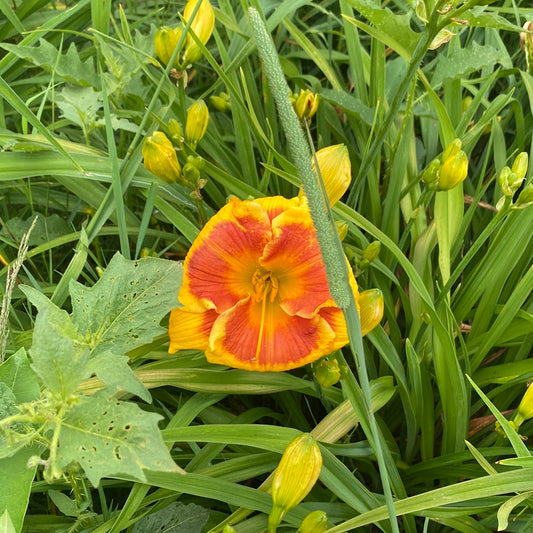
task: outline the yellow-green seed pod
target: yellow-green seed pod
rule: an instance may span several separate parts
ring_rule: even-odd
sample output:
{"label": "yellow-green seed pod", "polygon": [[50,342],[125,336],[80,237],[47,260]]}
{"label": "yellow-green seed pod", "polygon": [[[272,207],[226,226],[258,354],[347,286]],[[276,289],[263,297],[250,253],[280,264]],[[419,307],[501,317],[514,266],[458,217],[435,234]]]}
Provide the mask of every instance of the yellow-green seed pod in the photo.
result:
{"label": "yellow-green seed pod", "polygon": [[462,182],[466,178],[468,171],[468,159],[464,151],[461,150],[461,142],[459,139],[455,139],[446,149],[442,157],[442,165],[437,185],[437,190],[446,191],[455,187]]}
{"label": "yellow-green seed pod", "polygon": [[328,528],[328,521],[327,516],[325,512],[320,510],[316,510],[308,514],[301,523],[297,533],[324,533]]}
{"label": "yellow-green seed pod", "polygon": [[370,289],[359,293],[359,308],[361,332],[363,336],[373,330],[380,322],[383,317],[384,305],[383,295],[380,289]]}
{"label": "yellow-green seed pod", "polygon": [[273,505],[268,521],[268,533],[273,533],[287,512],[301,502],[310,491],[319,477],[322,465],[322,457],[317,443],[309,433],[304,433],[292,440],[287,447],[273,476],[271,490]]}
{"label": "yellow-green seed pod", "polygon": [[311,119],[315,114],[318,108],[319,100],[319,96],[308,89],[304,90],[301,90],[299,94],[296,98],[293,105],[296,113],[298,117],[302,120],[307,119]]}
{"label": "yellow-green seed pod", "polygon": [[153,135],[146,138],[143,144],[142,151],[144,159],[144,167],[148,170],[167,183],[173,183],[180,179],[181,175],[181,168],[174,148],[171,142],[163,132],[158,131],[154,131]]}
{"label": "yellow-green seed pod", "polygon": [[187,143],[194,147],[196,146],[198,142],[202,139],[206,131],[209,120],[209,112],[207,106],[203,100],[197,100],[188,108],[185,130],[185,139]]}
{"label": "yellow-green seed pod", "polygon": [[530,384],[527,388],[525,393],[512,419],[513,424],[516,430],[525,421],[533,417],[533,386]]}
{"label": "yellow-green seed pod", "polygon": [[381,241],[372,241],[365,249],[362,254],[362,258],[370,262],[374,261],[379,255],[381,248]]}
{"label": "yellow-green seed pod", "polygon": [[317,362],[313,370],[316,381],[321,387],[326,388],[333,386],[341,379],[341,372],[337,359],[330,359],[326,357]]}
{"label": "yellow-green seed pod", "polygon": [[[156,54],[159,59],[164,65],[168,65],[180,38],[182,29],[180,28],[161,27],[156,33],[154,43]],[[179,67],[179,55],[177,55],[173,64],[174,69]]]}
{"label": "yellow-green seed pod", "polygon": [[329,201],[332,206],[340,199],[347,189],[351,181],[351,164],[346,146],[342,144],[339,144],[320,149],[316,153],[316,157]]}

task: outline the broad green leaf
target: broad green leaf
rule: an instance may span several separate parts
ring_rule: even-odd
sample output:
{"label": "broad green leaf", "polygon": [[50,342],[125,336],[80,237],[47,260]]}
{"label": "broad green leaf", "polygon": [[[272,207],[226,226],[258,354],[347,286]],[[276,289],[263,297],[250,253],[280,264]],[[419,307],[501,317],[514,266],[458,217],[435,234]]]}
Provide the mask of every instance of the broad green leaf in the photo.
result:
{"label": "broad green leaf", "polygon": [[505,60],[503,53],[490,45],[481,45],[474,41],[469,46],[457,49],[447,56],[441,54],[433,75],[430,85],[434,88],[442,84],[443,81],[449,79],[466,78],[470,73],[481,70],[482,68],[494,66],[499,63]]}
{"label": "broad green leaf", "polygon": [[119,355],[106,351],[98,354],[89,360],[88,368],[102,381],[109,387],[119,390],[123,390],[134,394],[147,402],[151,402],[151,396],[142,382],[136,377],[128,363],[130,359],[125,355]]}
{"label": "broad green leaf", "polygon": [[[0,381],[0,420],[4,419],[12,415],[17,412],[16,405],[17,405],[16,398],[14,394],[10,388],[5,383]],[[0,442],[2,441],[2,437],[0,434]]]}
{"label": "broad green leaf", "polygon": [[98,113],[102,107],[102,93],[90,87],[81,87],[65,86],[62,90],[56,97],[56,104],[61,111],[64,118],[81,127],[83,131],[97,128],[96,123],[99,118]]}
{"label": "broad green leaf", "polygon": [[[25,447],[10,457],[6,458],[0,459],[0,509],[8,513],[12,523],[13,531],[17,533],[21,531],[26,510],[36,469],[36,466],[28,468],[27,464],[30,457],[39,453],[38,449],[34,447]],[[10,531],[2,528],[6,525],[2,521],[4,517],[0,517],[0,533]]]}
{"label": "broad green leaf", "polygon": [[175,502],[152,514],[145,516],[134,525],[131,533],[144,533],[148,531],[163,531],[166,533],[201,533],[202,529],[209,517],[209,512],[204,508],[198,505],[192,503],[187,505],[180,502]]}
{"label": "broad green leaf", "polygon": [[178,263],[151,257],[134,261],[127,260],[117,253],[110,262],[101,278],[93,287],[88,288],[73,280],[70,288],[73,312],[72,319],[81,335],[91,339],[92,355],[107,351],[123,354],[137,346],[151,342],[154,337],[167,331],[159,325],[162,318],[172,309],[178,306],[177,295],[181,284],[182,268]]}
{"label": "broad green leaf", "polygon": [[161,418],[159,414],[145,412],[135,403],[115,400],[106,389],[88,397],[81,397],[66,415],[61,428],[61,441],[57,451],[58,468],[63,469],[73,461],[77,461],[82,467],[90,482],[96,487],[103,476],[124,475],[139,481],[146,481],[143,469],[172,472],[178,472],[178,468],[172,460],[161,436],[157,423]]}
{"label": "broad green leaf", "polygon": [[76,46],[72,43],[65,54],[61,54],[53,45],[44,39],[39,39],[39,46],[23,46],[4,43],[0,44],[1,47],[19,57],[26,60],[43,69],[72,83],[84,86],[95,85],[97,81],[92,58],[82,61],[79,56]]}
{"label": "broad green leaf", "polygon": [[35,375],[31,368],[24,348],[21,348],[0,365],[0,383],[4,383],[10,389],[14,396],[17,404],[32,401],[39,397],[40,389]]}
{"label": "broad green leaf", "polygon": [[91,375],[87,365],[89,357],[89,351],[84,341],[79,335],[67,312],[58,308],[40,292],[28,286],[22,286],[22,290],[39,311],[34,326],[32,347],[30,351],[32,362],[31,367],[39,377],[47,389],[51,392],[60,394],[64,398],[75,392],[80,382]]}
{"label": "broad green leaf", "polygon": [[62,513],[67,516],[76,517],[87,508],[90,502],[86,500],[80,505],[74,500],[70,498],[65,494],[56,490],[51,489],[47,491],[47,494],[58,509]]}
{"label": "broad green leaf", "polygon": [[36,213],[27,218],[16,217],[6,221],[5,225],[0,233],[0,235],[7,236],[9,235],[18,241],[27,233],[35,218],[38,218],[29,238],[28,243],[31,247],[43,244],[53,239],[64,235],[72,231],[72,227],[64,220],[56,214],[45,216],[39,213]]}
{"label": "broad green leaf", "polygon": [[10,517],[10,515],[7,509],[6,509],[2,515],[0,517],[0,533],[16,533],[13,523]]}

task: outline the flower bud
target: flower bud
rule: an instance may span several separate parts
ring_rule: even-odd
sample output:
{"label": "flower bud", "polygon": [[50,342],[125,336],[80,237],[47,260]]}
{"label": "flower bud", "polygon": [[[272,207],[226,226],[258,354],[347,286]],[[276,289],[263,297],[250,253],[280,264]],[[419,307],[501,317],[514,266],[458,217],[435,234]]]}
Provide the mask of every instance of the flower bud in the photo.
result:
{"label": "flower bud", "polygon": [[379,241],[373,241],[367,246],[363,252],[362,257],[363,259],[368,261],[371,262],[375,260],[379,255],[381,247],[381,242]]}
{"label": "flower bud", "polygon": [[[168,65],[181,36],[181,28],[161,27],[156,33],[154,43],[156,54],[159,59],[164,65]],[[178,60],[179,56],[177,55],[173,64],[173,68],[178,68],[179,64]]]}
{"label": "flower bud", "polygon": [[326,357],[320,360],[314,367],[314,375],[316,380],[321,387],[326,388],[331,387],[339,381],[341,377],[340,368],[337,359],[330,359]]}
{"label": "flower bud", "polygon": [[297,533],[324,533],[328,528],[328,523],[327,516],[325,512],[320,510],[316,510],[308,514],[301,523]]}
{"label": "flower bud", "polygon": [[[210,0],[189,0],[185,7],[183,15],[185,22],[188,22],[198,2],[200,1],[201,3],[191,23],[190,28],[198,38],[201,43],[205,45],[209,39],[213,31],[215,18],[213,9],[209,1]],[[192,37],[188,35],[186,41],[184,56],[184,64],[190,64],[196,62],[201,58],[202,52]]]}
{"label": "flower bud", "polygon": [[351,164],[346,146],[342,144],[338,144],[321,149],[316,152],[316,157],[321,175],[329,201],[332,206],[340,199],[347,189],[351,181]]}
{"label": "flower bud", "polygon": [[142,152],[144,159],[144,164],[145,168],[167,183],[171,183],[180,179],[181,173],[181,168],[174,148],[171,141],[167,138],[165,134],[159,131],[154,131],[153,135],[146,138],[142,148]]}
{"label": "flower bud", "polygon": [[359,295],[359,309],[361,332],[363,336],[373,330],[379,323],[383,317],[384,305],[383,295],[380,289],[371,289],[361,292]]}
{"label": "flower bud", "polygon": [[302,120],[306,119],[310,119],[313,117],[317,110],[319,102],[319,96],[308,89],[304,90],[301,90],[299,95],[296,98],[293,105],[296,113],[298,117]]}
{"label": "flower bud", "polygon": [[273,505],[268,521],[268,533],[274,532],[287,512],[301,502],[310,491],[318,479],[322,464],[322,457],[317,443],[309,433],[304,433],[292,440],[288,445],[273,476],[271,490]]}
{"label": "flower bud", "polygon": [[229,99],[229,94],[222,92],[218,95],[210,96],[209,101],[211,105],[215,110],[223,112],[227,112],[231,109],[231,105]]}
{"label": "flower bud", "polygon": [[421,175],[421,180],[427,184],[430,189],[436,189],[439,178],[441,165],[441,161],[437,158],[432,160],[430,164],[425,168]]}
{"label": "flower bud", "polygon": [[207,106],[203,100],[197,100],[188,108],[185,130],[185,138],[187,143],[196,148],[197,143],[202,139],[206,131],[209,120],[209,112]]}
{"label": "flower bud", "polygon": [[513,161],[512,171],[517,177],[518,179],[523,180],[526,175],[528,167],[528,154],[525,152],[521,152],[515,159],[514,163]]}
{"label": "flower bud", "polygon": [[533,75],[533,34],[530,32],[533,32],[533,21],[528,21],[523,24],[523,29],[527,31],[520,33],[520,44],[522,49],[525,53],[526,61],[526,68],[529,73]]}
{"label": "flower bud", "polygon": [[533,386],[530,384],[527,388],[525,393],[517,409],[514,414],[512,421],[516,430],[525,421],[533,417]]}
{"label": "flower bud", "polygon": [[462,182],[466,178],[468,171],[468,159],[464,151],[461,150],[461,142],[459,139],[455,139],[446,149],[442,157],[442,164],[439,177],[437,184],[437,190],[444,191],[450,190]]}
{"label": "flower bud", "polygon": [[222,533],[236,533],[236,531],[234,527],[228,524],[227,523],[224,527],[224,530],[223,528]]}
{"label": "flower bud", "polygon": [[170,119],[167,124],[167,128],[170,135],[171,140],[174,145],[179,146],[182,144],[183,140],[182,129],[180,123],[174,119]]}

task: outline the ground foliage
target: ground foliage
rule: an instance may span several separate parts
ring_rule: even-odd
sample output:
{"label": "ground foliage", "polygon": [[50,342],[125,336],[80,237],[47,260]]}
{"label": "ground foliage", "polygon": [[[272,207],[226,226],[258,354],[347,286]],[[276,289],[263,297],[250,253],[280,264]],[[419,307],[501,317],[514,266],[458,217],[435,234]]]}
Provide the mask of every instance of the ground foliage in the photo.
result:
{"label": "ground foliage", "polygon": [[[354,176],[349,191],[334,208],[334,218],[349,224],[343,246],[361,288],[380,287],[385,301],[385,319],[363,342],[376,426],[369,423],[360,379],[349,348],[335,355],[342,369],[342,380],[334,387],[320,388],[311,366],[284,373],[254,373],[207,364],[202,353],[190,351],[168,356],[167,315],[177,304],[182,260],[205,221],[233,195],[242,199],[270,195],[296,196],[299,183],[248,23],[248,2],[217,1],[215,32],[184,79],[178,80],[154,56],[154,36],[159,26],[179,24],[182,2],[1,1],[0,34],[0,254],[3,302],[1,337],[7,336],[0,372],[0,532],[222,531],[226,519],[241,533],[263,531],[271,505],[267,482],[289,440],[309,430],[321,444],[323,463],[320,481],[302,504],[285,516],[284,530],[294,532],[309,510],[326,510],[331,531],[496,531],[532,530],[531,420],[516,429],[508,422],[533,375],[532,267],[530,168],[518,190],[506,196],[497,179],[522,151],[533,157],[533,79],[518,37],[524,22],[533,19],[529,1],[418,2],[354,0],[250,2],[265,19],[289,86],[295,93],[308,88],[320,96],[320,105],[308,127],[315,149],[343,142],[349,151]],[[211,104],[208,130],[196,148],[184,143],[177,154],[183,166],[190,156],[203,158],[201,195],[178,183],[164,183],[142,167],[142,140],[174,119],[184,125],[189,105],[224,93],[229,95],[230,109]],[[457,137],[469,159],[468,179],[451,190],[435,192],[420,180],[424,169]],[[382,243],[379,257],[368,260],[365,251],[373,240]],[[23,264],[18,256],[35,218]],[[8,272],[16,276],[10,301]]]}

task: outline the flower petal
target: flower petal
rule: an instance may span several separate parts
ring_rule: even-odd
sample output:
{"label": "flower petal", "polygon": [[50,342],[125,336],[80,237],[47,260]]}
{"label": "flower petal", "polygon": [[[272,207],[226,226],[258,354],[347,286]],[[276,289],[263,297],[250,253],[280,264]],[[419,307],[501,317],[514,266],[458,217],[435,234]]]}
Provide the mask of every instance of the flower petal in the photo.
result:
{"label": "flower petal", "polygon": [[280,196],[274,196],[270,197],[257,198],[253,201],[257,203],[262,206],[267,213],[271,221],[284,211],[292,207],[298,207],[302,202],[302,198],[295,197],[290,199]]}
{"label": "flower petal", "polygon": [[260,260],[261,264],[278,281],[281,306],[288,314],[309,318],[313,316],[320,307],[334,304],[330,294],[324,265],[312,220],[306,205],[286,209],[272,221],[273,238],[265,247],[263,255]]}
{"label": "flower petal", "polygon": [[169,322],[169,333],[170,339],[169,352],[171,354],[183,349],[193,349],[205,351],[208,347],[209,343],[209,336],[214,322],[219,315],[213,310],[209,310],[202,312],[192,312],[183,308],[176,308],[171,311]]}
{"label": "flower petal", "polygon": [[259,258],[265,245],[271,237],[270,221],[264,209],[256,202],[233,199],[208,221],[194,242],[185,260],[183,284],[179,294],[179,301],[190,310],[199,311],[207,309],[216,309],[219,313],[227,310],[252,292],[252,276],[259,266]]}
{"label": "flower petal", "polygon": [[248,370],[265,371],[281,371],[298,367],[316,360],[332,351],[334,333],[326,320],[317,315],[309,319],[298,316],[289,316],[284,312],[276,301],[271,302],[267,299],[257,302],[250,298],[240,302],[236,306],[220,315],[214,324],[206,356],[210,362]]}

